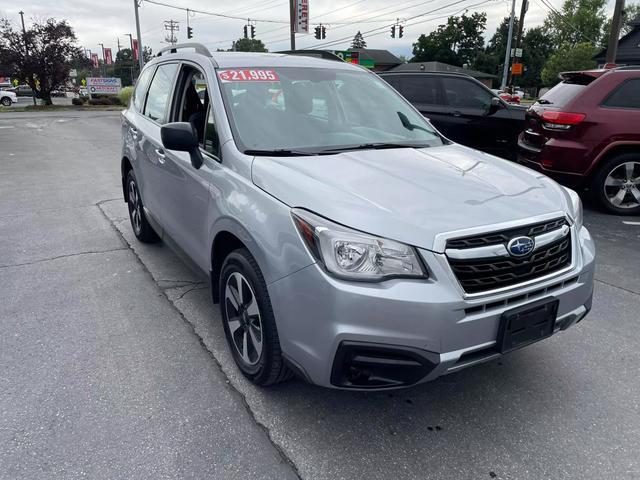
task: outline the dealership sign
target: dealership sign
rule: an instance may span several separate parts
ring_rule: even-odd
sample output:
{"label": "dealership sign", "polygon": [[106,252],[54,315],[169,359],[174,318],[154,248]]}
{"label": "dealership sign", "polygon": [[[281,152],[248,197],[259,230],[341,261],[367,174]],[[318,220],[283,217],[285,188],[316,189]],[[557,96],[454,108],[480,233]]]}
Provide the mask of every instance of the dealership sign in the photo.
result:
{"label": "dealership sign", "polygon": [[309,0],[295,0],[294,5],[294,33],[309,33]]}
{"label": "dealership sign", "polygon": [[119,78],[88,77],[87,78],[87,89],[90,94],[118,94],[121,90],[121,79]]}

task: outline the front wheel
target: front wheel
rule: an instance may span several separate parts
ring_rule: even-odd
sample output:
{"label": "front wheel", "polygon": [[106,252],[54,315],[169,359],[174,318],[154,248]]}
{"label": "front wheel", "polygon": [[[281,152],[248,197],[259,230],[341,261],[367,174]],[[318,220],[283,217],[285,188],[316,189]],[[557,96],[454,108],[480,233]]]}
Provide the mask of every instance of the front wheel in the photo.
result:
{"label": "front wheel", "polygon": [[10,98],[6,97],[5,97],[3,98],[2,98],[1,102],[3,106],[8,107],[12,105],[12,102]]}
{"label": "front wheel", "polygon": [[239,249],[230,253],[225,260],[222,269],[220,281],[220,305],[225,335],[234,359],[244,376],[259,386],[268,386],[288,379],[293,375],[283,361],[275,320],[270,300],[262,274],[255,260],[246,249]]}
{"label": "front wheel", "polygon": [[621,215],[635,215],[640,214],[640,154],[626,153],[615,157],[606,162],[600,169],[594,178],[593,189],[595,197],[599,204],[609,212]]}

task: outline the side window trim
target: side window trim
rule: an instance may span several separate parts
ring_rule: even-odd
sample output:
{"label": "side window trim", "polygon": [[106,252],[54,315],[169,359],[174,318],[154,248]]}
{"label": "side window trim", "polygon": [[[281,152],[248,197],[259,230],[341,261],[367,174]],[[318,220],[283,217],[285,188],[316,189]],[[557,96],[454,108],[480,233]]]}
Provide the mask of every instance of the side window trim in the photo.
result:
{"label": "side window trim", "polygon": [[149,80],[145,85],[141,86],[143,89],[141,93],[143,97],[141,107],[140,109],[136,108],[135,104],[135,100],[137,97],[135,94],[135,88],[139,87],[137,82],[136,85],[134,88],[134,96],[132,104],[135,111],[141,115],[145,115],[143,113],[145,108],[149,86],[157,68],[157,64],[152,66],[148,67],[148,69],[143,69],[142,73],[138,77],[137,81],[138,82],[144,73],[149,72],[150,75]]}

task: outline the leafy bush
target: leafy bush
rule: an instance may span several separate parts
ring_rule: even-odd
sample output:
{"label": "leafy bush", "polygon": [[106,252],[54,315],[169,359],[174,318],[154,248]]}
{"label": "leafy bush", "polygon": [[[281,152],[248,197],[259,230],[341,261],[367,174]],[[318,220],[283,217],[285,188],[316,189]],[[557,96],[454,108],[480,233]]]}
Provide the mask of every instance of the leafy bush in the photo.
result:
{"label": "leafy bush", "polygon": [[118,96],[110,96],[112,97],[108,98],[109,102],[113,105],[123,105],[122,101],[121,100]]}
{"label": "leafy bush", "polygon": [[84,100],[81,98],[72,98],[72,105],[79,106],[85,105],[84,104]]}
{"label": "leafy bush", "polygon": [[122,103],[122,105],[128,106],[133,93],[134,87],[132,86],[127,86],[129,87],[124,87],[119,94],[118,97]]}

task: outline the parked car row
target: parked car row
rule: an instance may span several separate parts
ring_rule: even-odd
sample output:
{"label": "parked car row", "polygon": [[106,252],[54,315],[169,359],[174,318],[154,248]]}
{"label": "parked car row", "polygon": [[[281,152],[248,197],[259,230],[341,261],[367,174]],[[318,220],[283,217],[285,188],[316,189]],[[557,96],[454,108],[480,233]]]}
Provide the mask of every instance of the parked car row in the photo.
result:
{"label": "parked car row", "polygon": [[542,172],[566,185],[579,189],[588,189],[603,208],[612,213],[635,215],[640,214],[640,66],[564,73],[561,82],[546,93],[528,109],[508,103],[481,83],[465,75],[445,73],[381,73],[382,77],[404,96],[448,138],[459,143],[518,162]]}

